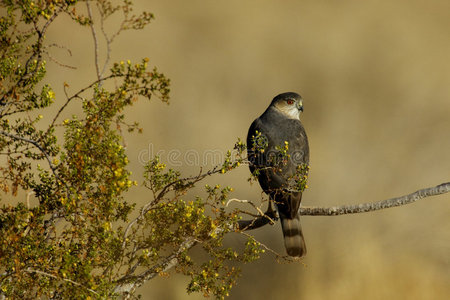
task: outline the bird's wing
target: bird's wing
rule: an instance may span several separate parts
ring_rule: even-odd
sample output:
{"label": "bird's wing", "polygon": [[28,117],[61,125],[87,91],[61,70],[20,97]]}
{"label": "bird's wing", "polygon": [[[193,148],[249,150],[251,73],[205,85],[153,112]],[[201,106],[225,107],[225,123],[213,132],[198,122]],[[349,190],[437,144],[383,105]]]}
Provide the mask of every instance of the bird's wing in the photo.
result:
{"label": "bird's wing", "polygon": [[281,188],[285,180],[279,175],[275,173],[270,163],[270,154],[274,152],[275,147],[273,145],[272,131],[269,124],[265,124],[259,117],[250,126],[247,138],[247,148],[250,171],[254,174],[257,171],[258,180],[265,193],[269,194],[276,189]]}
{"label": "bird's wing", "polygon": [[257,150],[256,140],[258,135],[258,132],[261,132],[263,126],[262,125],[260,118],[256,118],[252,123],[249,129],[247,137],[247,150],[250,170],[253,175],[254,170],[255,171],[257,164],[260,160],[261,153],[255,150]]}
{"label": "bird's wing", "polygon": [[[296,174],[298,165],[309,164],[309,150],[307,138],[304,128],[298,120],[285,119],[280,122],[271,122],[258,118],[250,126],[247,138],[247,145],[250,170],[253,174],[257,169],[259,173],[258,179],[264,191],[268,194],[276,190],[289,187],[292,183],[292,176]],[[278,155],[279,149],[285,146],[285,142],[288,142],[288,149],[287,153],[289,156],[287,163],[279,167],[275,167],[274,162],[274,156]],[[259,147],[263,145],[264,152]]]}

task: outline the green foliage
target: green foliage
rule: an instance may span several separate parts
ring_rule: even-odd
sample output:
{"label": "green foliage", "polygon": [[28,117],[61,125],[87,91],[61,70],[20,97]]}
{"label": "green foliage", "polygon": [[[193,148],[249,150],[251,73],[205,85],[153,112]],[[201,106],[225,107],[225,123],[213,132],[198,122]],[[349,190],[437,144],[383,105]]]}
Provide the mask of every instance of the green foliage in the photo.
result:
{"label": "green foliage", "polygon": [[261,133],[262,132],[256,131],[256,136],[251,135],[253,136],[251,137],[252,143],[252,149],[257,153],[264,153],[267,146],[268,146],[268,142],[267,138]]}
{"label": "green foliage", "polygon": [[[292,159],[289,149],[289,142],[285,140],[284,145],[275,145],[275,151],[268,153],[267,149],[268,147],[268,139],[260,132],[256,131],[256,136],[251,136],[252,146],[249,155],[249,160],[253,161],[254,164],[259,166],[253,171],[252,175],[248,180],[250,182],[257,179],[261,172],[281,172],[286,166],[289,160]],[[296,172],[289,177],[289,185],[287,188],[294,190],[303,192],[308,187],[307,182],[309,169],[308,165],[303,163],[297,166]]]}
{"label": "green foliage", "polygon": [[[229,264],[231,262],[250,262],[258,258],[261,250],[260,246],[257,242],[253,243],[254,247],[248,247],[241,253],[229,247],[224,247],[223,240],[227,234],[236,230],[236,224],[240,218],[237,210],[228,212],[224,205],[233,189],[229,186],[222,188],[218,185],[213,186],[205,185],[205,190],[207,195],[205,199],[199,197],[187,202],[180,198],[192,187],[206,176],[215,173],[221,173],[223,168],[218,167],[210,173],[206,173],[192,178],[180,178],[180,173],[172,169],[167,169],[165,164],[161,163],[158,157],[148,162],[145,168],[145,185],[154,195],[154,200],[141,210],[142,233],[135,232],[134,237],[139,236],[143,239],[134,239],[132,248],[145,248],[140,258],[151,266],[158,266],[155,271],[164,276],[164,262],[167,257],[161,257],[161,253],[171,253],[178,251],[178,258],[177,271],[192,277],[187,289],[188,293],[200,291],[206,296],[211,294],[220,299],[228,295],[239,274],[239,269]],[[203,257],[210,258],[203,262],[198,262],[191,259],[184,244],[199,244],[204,253]],[[233,162],[231,168],[236,168],[244,158],[240,158]],[[243,145],[239,141],[237,145]],[[243,149],[238,156],[242,154]],[[168,197],[171,192],[172,196]]]}
{"label": "green foliage", "polygon": [[300,164],[297,168],[296,172],[292,177],[295,183],[295,190],[302,191],[303,191],[307,188],[308,188],[307,182],[309,169],[310,168],[309,166],[305,164]]}
{"label": "green foliage", "polygon": [[[233,170],[244,162],[245,145],[240,141],[236,142],[234,155],[229,151],[223,165],[194,177],[183,178],[177,170],[169,169],[156,156],[144,168],[144,186],[149,189],[149,202],[139,209],[127,199],[126,192],[137,184],[128,168],[128,156],[122,144],[122,126],[132,132],[139,128],[137,123],[127,124],[124,110],[141,98],[152,99],[156,97],[167,104],[169,97],[169,80],[155,68],[149,68],[147,57],[135,64],[128,60],[114,63],[105,76],[99,72],[97,80],[73,95],[67,92],[68,83],[64,83],[66,95],[57,97],[46,79],[46,55],[49,49],[45,42],[46,31],[59,15],[67,15],[81,26],[91,26],[95,21],[77,12],[87,2],[66,0],[32,1],[12,1],[2,0],[0,6],[6,12],[0,19],[0,153],[4,162],[0,168],[1,205],[0,210],[0,294],[12,299],[60,298],[67,299],[115,298],[119,296],[132,297],[137,287],[156,276],[165,276],[171,267],[176,266],[175,270],[191,278],[187,291],[223,298],[227,296],[239,273],[236,263],[245,263],[258,259],[263,248],[250,236],[244,250],[238,251],[224,245],[224,236],[237,231],[238,212],[225,209],[231,187],[205,186],[205,198],[188,196],[188,192],[197,184],[208,176]],[[124,20],[116,34],[131,29],[143,29],[153,18],[153,14],[145,12],[134,16],[131,2],[96,0],[96,6],[102,21],[121,11]],[[82,112],[65,120],[59,119],[71,101],[76,101]],[[36,206],[13,198],[21,193],[36,197],[40,201]],[[191,258],[189,249],[195,245],[203,252],[204,259],[199,261]],[[45,117],[52,123],[46,125],[42,120],[48,106],[56,106],[57,114]],[[133,211],[138,216],[131,219]]]}

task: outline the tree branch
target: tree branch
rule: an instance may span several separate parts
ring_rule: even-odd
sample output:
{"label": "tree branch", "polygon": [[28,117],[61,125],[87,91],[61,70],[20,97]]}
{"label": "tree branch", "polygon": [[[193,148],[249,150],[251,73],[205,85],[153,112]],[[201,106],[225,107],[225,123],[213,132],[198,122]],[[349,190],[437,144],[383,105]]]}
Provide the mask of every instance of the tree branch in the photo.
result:
{"label": "tree branch", "polygon": [[57,169],[56,168],[53,164],[50,158],[50,157],[43,147],[36,141],[16,135],[0,130],[0,135],[6,136],[16,140],[20,140],[31,144],[38,148],[44,156],[47,161],[50,168],[56,179],[60,181],[60,182],[64,184],[67,190],[68,194],[70,194],[70,190],[68,186],[64,180],[63,181],[57,173]]}
{"label": "tree branch", "polygon": [[118,283],[113,293],[124,295],[124,299],[128,299],[133,294],[136,289],[147,281],[150,280],[160,273],[167,271],[178,264],[178,257],[182,252],[191,248],[196,244],[196,240],[192,238],[188,238],[180,245],[178,250],[169,256],[165,258],[162,262],[155,266],[142,272],[143,273],[133,276],[127,276],[118,280]]}
{"label": "tree branch", "polygon": [[38,270],[34,270],[34,269],[29,268],[24,270],[24,271],[28,273],[34,273],[42,275],[53,278],[58,280],[62,280],[70,283],[80,287],[85,288],[85,289],[99,297],[101,296],[98,293],[91,289],[81,284],[70,279],[64,278],[60,278],[52,274]]}
{"label": "tree branch", "polygon": [[[300,215],[307,216],[334,216],[368,212],[395,207],[412,203],[423,198],[442,194],[450,192],[450,181],[433,187],[421,189],[413,193],[407,195],[389,199],[376,202],[352,205],[348,205],[328,207],[300,207]],[[252,220],[240,220],[238,223],[238,230],[250,230],[258,228],[272,222],[273,219],[276,219],[276,212],[269,206],[265,213]]]}
{"label": "tree branch", "polygon": [[142,207],[140,214],[136,218],[129,222],[124,232],[123,237],[122,249],[125,249],[127,242],[127,237],[132,227],[140,221],[144,219],[146,213],[150,210],[152,206],[158,203],[167,193],[171,191],[174,185],[178,183],[183,183],[184,186],[192,186],[196,183],[208,176],[210,176],[220,171],[220,167],[214,167],[213,169],[204,173],[200,170],[200,174],[196,176],[178,179],[168,184],[156,195],[155,195],[154,199]]}
{"label": "tree branch", "polygon": [[[7,92],[3,93],[2,97],[0,100],[0,117],[5,117],[3,116],[8,115],[8,111],[13,103],[14,102],[8,102],[7,98],[11,96],[17,88],[20,88],[23,83],[27,80],[35,75],[39,68],[40,63],[41,65],[43,43],[45,36],[46,31],[50,25],[55,19],[63,9],[61,7],[56,11],[52,15],[43,26],[40,31],[36,22],[34,22],[35,31],[37,34],[37,41],[34,43],[35,49],[31,54],[29,58],[25,61],[24,71],[18,79],[10,88]],[[34,69],[30,71],[30,64],[37,58]],[[5,111],[5,114],[2,113]]]}
{"label": "tree branch", "polygon": [[413,203],[420,199],[450,192],[450,181],[436,186],[422,189],[407,195],[371,203],[351,205],[337,206],[325,208],[315,207],[301,207],[300,212],[301,215],[319,216],[333,216],[349,214],[369,212],[384,209],[390,208]]}
{"label": "tree branch", "polygon": [[[304,207],[300,208],[300,215],[323,216],[333,216],[374,211],[408,204],[423,198],[442,194],[450,192],[450,181],[434,187],[425,188],[404,196],[398,197],[376,202],[354,205],[349,205],[330,207]],[[118,280],[114,293],[123,295],[125,299],[129,299],[136,289],[147,281],[152,279],[161,272],[165,272],[172,268],[178,264],[178,255],[182,252],[191,248],[196,245],[196,240],[192,238],[187,238],[180,246],[178,250],[166,258],[159,264],[148,269],[137,275],[127,275]],[[277,219],[277,213],[273,209],[270,202],[267,211],[263,214],[252,220],[239,220],[237,230],[244,231],[255,229],[263,226],[269,223],[273,224],[273,221]],[[233,201],[247,203],[251,203],[247,200],[230,199],[229,203]],[[215,231],[221,231],[221,228],[216,228]],[[263,245],[266,249],[270,250],[267,246]],[[133,226],[134,222],[128,225]],[[272,251],[276,255],[280,255]]]}
{"label": "tree branch", "polygon": [[98,49],[99,47],[96,32],[93,23],[93,17],[89,1],[87,1],[86,4],[87,9],[89,18],[90,20],[90,27],[94,42],[94,46],[95,64],[96,72],[98,80],[99,80],[103,79],[101,77],[99,65],[99,53]]}
{"label": "tree branch", "polygon": [[66,89],[66,84],[64,87],[64,91],[66,95],[67,99],[66,101],[60,108],[54,117],[50,126],[49,125],[49,129],[54,127],[55,123],[63,111],[72,100],[76,98],[80,98],[82,99],[80,95],[84,92],[91,88],[95,86],[95,85],[112,78],[119,77],[118,75],[113,74],[101,79],[98,79],[82,89],[73,95],[69,97],[68,96]]}

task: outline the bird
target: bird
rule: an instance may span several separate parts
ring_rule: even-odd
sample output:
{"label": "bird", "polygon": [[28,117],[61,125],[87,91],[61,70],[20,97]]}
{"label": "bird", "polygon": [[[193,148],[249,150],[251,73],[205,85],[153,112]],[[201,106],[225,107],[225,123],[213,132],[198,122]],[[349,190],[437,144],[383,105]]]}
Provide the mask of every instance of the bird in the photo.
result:
{"label": "bird", "polygon": [[254,120],[249,129],[247,137],[247,149],[250,172],[257,178],[262,189],[269,197],[269,209],[272,210],[272,202],[275,203],[281,223],[286,251],[289,256],[300,257],[306,255],[306,247],[301,227],[299,210],[303,191],[306,186],[307,173],[309,169],[309,148],[308,139],[304,128],[300,120],[300,115],[303,111],[303,98],[296,92],[287,92],[275,96],[268,107],[261,116]]}

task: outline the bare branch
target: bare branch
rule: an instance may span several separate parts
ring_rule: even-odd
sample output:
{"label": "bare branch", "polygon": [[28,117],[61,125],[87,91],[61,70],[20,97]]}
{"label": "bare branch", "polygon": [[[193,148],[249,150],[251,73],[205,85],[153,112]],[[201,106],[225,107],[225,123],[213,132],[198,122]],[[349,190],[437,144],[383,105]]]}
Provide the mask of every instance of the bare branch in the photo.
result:
{"label": "bare branch", "polygon": [[258,207],[252,202],[248,200],[241,200],[234,198],[228,201],[226,205],[227,206],[232,202],[248,203],[256,209],[259,214],[259,216],[254,219],[250,220],[238,220],[238,230],[243,231],[255,229],[263,226],[267,224],[273,225],[278,218],[275,210],[273,210],[271,200],[269,202],[267,210],[264,214],[259,207]]}
{"label": "bare branch", "polygon": [[89,17],[91,21],[90,26],[94,42],[95,54],[95,65],[96,69],[97,77],[100,81],[100,85],[102,85],[102,79],[107,68],[111,57],[111,46],[116,36],[120,34],[120,32],[124,29],[124,25],[127,20],[127,15],[120,25],[119,30],[110,37],[109,37],[104,27],[104,23],[107,16],[99,4],[97,2],[97,8],[100,15],[100,29],[104,38],[106,46],[106,57],[102,67],[100,67],[99,44],[97,33],[93,23],[93,16],[91,7],[89,1],[87,1],[86,4]]}
{"label": "bare branch", "polygon": [[[348,205],[329,207],[300,207],[300,214],[306,216],[306,215],[313,216],[333,216],[369,212],[409,204],[415,202],[420,199],[450,192],[450,182],[447,182],[434,187],[425,188],[404,196],[393,198],[376,202],[353,205]],[[270,223],[277,219],[276,213],[269,204],[267,212],[252,220],[240,220],[238,223],[238,230],[250,230],[258,228]],[[233,199],[231,200],[235,201],[237,200]]]}
{"label": "bare branch", "polygon": [[253,202],[249,200],[245,200],[235,198],[229,199],[225,205],[227,208],[229,204],[233,202],[244,203],[246,203],[253,207],[260,215],[264,215],[260,207],[256,206]]}
{"label": "bare branch", "polygon": [[333,216],[358,213],[369,212],[404,205],[412,203],[423,198],[442,194],[450,192],[450,181],[433,187],[421,189],[413,193],[403,196],[389,199],[377,202],[353,205],[347,205],[324,208],[316,207],[301,207],[300,212],[301,215],[319,216]]}
{"label": "bare branch", "polygon": [[246,231],[247,230],[252,230],[266,225],[269,224],[273,225],[274,224],[274,220],[278,219],[276,211],[272,210],[273,209],[268,210],[268,211],[262,215],[252,220],[239,220],[238,223],[238,230]]}
{"label": "bare branch", "polygon": [[59,61],[53,57],[47,49],[50,49],[51,47],[55,47],[66,50],[70,57],[71,56],[72,56],[71,50],[66,47],[54,43],[49,45],[43,49],[43,53],[44,53],[48,56],[50,60],[54,62],[60,66],[72,69],[77,69],[76,67],[65,64]]}
{"label": "bare branch", "polygon": [[108,36],[104,27],[105,16],[102,10],[99,6],[99,4],[97,4],[97,7],[101,17],[100,18],[100,27],[104,38],[106,42],[106,58],[102,69],[100,73],[100,76],[103,77],[103,73],[104,74],[109,63],[111,50],[111,45],[113,41],[114,37],[110,39]]}
{"label": "bare branch", "polygon": [[99,47],[96,32],[93,23],[93,18],[92,11],[90,6],[89,1],[86,1],[86,5],[90,21],[90,25],[91,31],[93,38],[94,42],[94,46],[95,64],[96,72],[98,80],[101,80],[101,77],[99,65]]}

